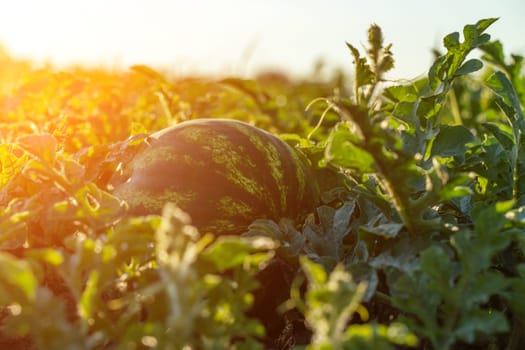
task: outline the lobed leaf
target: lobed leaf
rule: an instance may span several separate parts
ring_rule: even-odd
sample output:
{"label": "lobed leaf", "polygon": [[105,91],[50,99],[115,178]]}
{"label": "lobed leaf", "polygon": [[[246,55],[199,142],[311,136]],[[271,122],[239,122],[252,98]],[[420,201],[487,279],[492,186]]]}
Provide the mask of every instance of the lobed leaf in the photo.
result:
{"label": "lobed leaf", "polygon": [[506,318],[502,312],[495,310],[476,310],[469,313],[463,313],[458,325],[455,331],[455,335],[460,339],[468,343],[473,343],[478,334],[492,334],[505,332],[509,330],[509,325]]}

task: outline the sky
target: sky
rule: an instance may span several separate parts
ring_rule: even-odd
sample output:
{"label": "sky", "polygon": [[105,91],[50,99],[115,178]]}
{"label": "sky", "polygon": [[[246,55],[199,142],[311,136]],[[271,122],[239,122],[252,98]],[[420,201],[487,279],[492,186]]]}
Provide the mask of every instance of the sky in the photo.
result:
{"label": "sky", "polygon": [[133,64],[145,64],[181,75],[197,73],[206,74],[225,74],[249,77],[261,70],[268,69],[280,70],[295,76],[309,76],[318,60],[323,59],[327,70],[341,68],[350,72],[352,59],[344,42],[348,42],[359,48],[364,48],[368,27],[374,22],[383,29],[386,43],[391,43],[396,65],[389,77],[411,79],[426,73],[432,61],[431,49],[442,48],[441,38],[448,33],[461,30],[465,24],[472,24],[481,18],[500,17],[487,31],[495,39],[501,40],[507,53],[525,54],[525,0],[437,0],[228,0],[91,0],[87,1],[61,0],[16,0],[3,3],[0,8],[0,42],[12,56],[63,66],[74,64],[103,65],[109,68],[126,69]]}

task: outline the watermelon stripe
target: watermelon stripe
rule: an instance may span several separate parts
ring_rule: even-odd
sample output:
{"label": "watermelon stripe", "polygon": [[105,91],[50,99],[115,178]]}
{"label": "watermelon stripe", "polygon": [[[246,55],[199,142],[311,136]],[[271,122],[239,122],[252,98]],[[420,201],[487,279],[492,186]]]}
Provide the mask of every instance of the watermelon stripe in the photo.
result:
{"label": "watermelon stripe", "polygon": [[[251,161],[245,162],[249,154],[242,154],[243,160],[240,153],[234,150],[236,143],[232,143],[227,139],[221,139],[219,135],[227,135],[232,132],[226,128],[212,128],[202,125],[189,128],[181,128],[176,139],[170,142],[173,148],[173,152],[192,154],[193,159],[200,162],[218,165],[208,167],[215,173],[205,172],[201,169],[184,175],[182,171],[192,170],[185,165],[181,166],[176,164],[169,165],[173,169],[181,169],[180,174],[172,174],[178,178],[177,187],[172,189],[178,191],[187,188],[199,188],[200,197],[195,203],[207,202],[206,206],[188,207],[187,210],[193,212],[194,221],[200,222],[200,217],[224,215],[223,208],[218,206],[215,200],[224,193],[230,193],[232,197],[238,198],[239,206],[249,206],[262,218],[267,211],[267,203],[271,203],[263,187],[253,180],[255,171],[255,163]],[[243,169],[247,164],[252,164],[252,169]],[[152,141],[152,146],[158,145]],[[162,145],[164,140],[160,140]]]}
{"label": "watermelon stripe", "polygon": [[[247,152],[244,149],[240,150],[238,140],[234,140],[221,138],[221,135],[231,135],[231,131],[226,127],[221,125],[211,130],[209,141],[199,147],[211,146],[208,150],[210,157],[210,161],[219,166],[213,167],[217,181],[220,184],[219,189],[224,193],[230,193],[232,197],[238,198],[240,202],[246,203],[254,208],[256,212],[265,213],[269,197],[265,190],[265,185],[256,180],[257,165],[261,165],[253,157],[253,153]],[[245,146],[241,141],[241,145]]]}
{"label": "watermelon stripe", "polygon": [[293,149],[276,136],[241,121],[214,119],[199,119],[174,126],[153,134],[148,138],[148,142],[131,163],[131,179],[116,189],[115,194],[128,201],[132,214],[160,213],[163,203],[173,201],[190,214],[195,225],[201,229],[217,233],[240,233],[256,218],[268,218],[278,221],[281,217],[299,218],[307,212],[311,212],[317,203],[317,189],[308,178],[307,168]]}
{"label": "watermelon stripe", "polygon": [[[235,135],[232,139],[232,143],[243,146],[241,153],[243,159],[251,161],[244,164],[239,164],[239,171],[247,173],[253,179],[257,179],[263,191],[259,198],[265,206],[271,205],[271,213],[270,217],[274,217],[280,210],[277,203],[272,199],[280,197],[279,187],[272,176],[272,166],[266,153],[260,149],[260,135],[254,132],[247,134],[243,132],[239,133],[239,129],[237,124],[232,123],[229,125],[225,125],[222,131],[228,135]],[[248,167],[249,162],[257,165],[254,167]],[[238,150],[241,147],[237,146]]]}
{"label": "watermelon stripe", "polygon": [[248,139],[251,145],[254,145],[256,150],[254,150],[254,154],[261,154],[264,158],[265,162],[262,163],[268,165],[268,174],[270,174],[273,180],[272,184],[268,181],[267,185],[275,188],[275,192],[271,193],[273,198],[279,198],[279,207],[278,212],[285,208],[287,203],[287,192],[285,186],[283,170],[283,163],[281,159],[281,153],[279,148],[280,144],[274,141],[275,136],[265,133],[261,130],[254,132],[253,127],[250,127],[244,124],[232,124],[233,127],[245,135]]}

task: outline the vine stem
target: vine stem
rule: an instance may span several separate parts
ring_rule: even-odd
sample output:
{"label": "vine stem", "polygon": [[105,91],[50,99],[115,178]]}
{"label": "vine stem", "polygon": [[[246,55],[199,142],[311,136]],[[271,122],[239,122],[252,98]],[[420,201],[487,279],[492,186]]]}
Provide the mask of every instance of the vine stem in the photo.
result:
{"label": "vine stem", "polygon": [[[363,139],[363,148],[367,150],[373,158],[377,169],[377,173],[380,177],[382,186],[386,193],[392,200],[393,205],[410,234],[416,234],[415,229],[418,223],[414,223],[413,218],[415,216],[416,220],[420,217],[411,215],[410,210],[411,206],[408,197],[404,198],[403,194],[396,190],[396,184],[401,185],[397,180],[393,178],[394,174],[396,173],[394,169],[388,169],[388,164],[386,164],[381,156],[381,151],[376,144],[371,143],[372,135],[366,131],[372,129],[371,125],[362,125],[355,121],[350,112],[343,107],[341,107],[334,101],[333,109],[345,119],[353,122],[359,130]],[[369,123],[368,118],[365,123]]]}

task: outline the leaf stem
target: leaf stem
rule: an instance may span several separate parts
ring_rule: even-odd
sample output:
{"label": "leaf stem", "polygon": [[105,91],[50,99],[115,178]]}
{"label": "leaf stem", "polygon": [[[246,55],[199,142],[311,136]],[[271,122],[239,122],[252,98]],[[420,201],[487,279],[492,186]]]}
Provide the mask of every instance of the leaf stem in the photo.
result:
{"label": "leaf stem", "polygon": [[454,121],[456,125],[462,125],[463,123],[461,116],[461,115],[457,98],[454,89],[451,89],[449,92],[450,105],[451,111]]}

